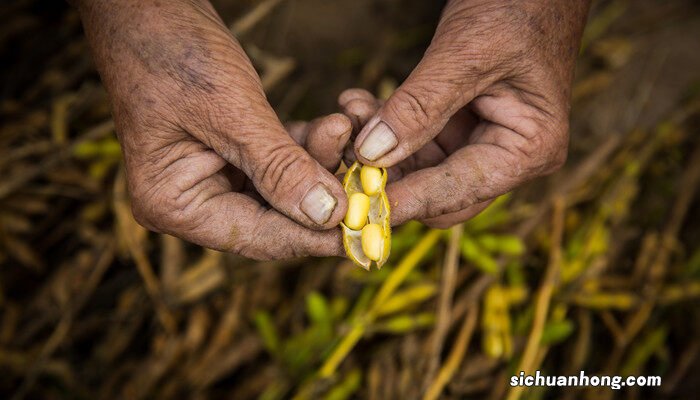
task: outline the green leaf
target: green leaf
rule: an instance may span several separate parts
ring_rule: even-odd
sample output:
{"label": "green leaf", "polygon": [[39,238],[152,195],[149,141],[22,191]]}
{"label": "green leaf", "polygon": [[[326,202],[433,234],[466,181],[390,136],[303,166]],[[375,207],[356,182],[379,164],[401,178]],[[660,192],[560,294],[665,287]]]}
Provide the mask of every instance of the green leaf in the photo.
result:
{"label": "green leaf", "polygon": [[345,297],[334,297],[331,302],[330,307],[333,319],[337,321],[338,320],[342,319],[342,318],[348,310],[349,306],[349,300]]}
{"label": "green leaf", "polygon": [[415,221],[412,221],[405,224],[394,232],[392,232],[392,255],[398,256],[402,254],[407,250],[415,245],[422,236],[425,229],[425,226],[420,223]]}
{"label": "green leaf", "polygon": [[99,151],[101,156],[115,158],[121,158],[121,148],[119,142],[114,138],[107,138],[99,143]]}
{"label": "green leaf", "polygon": [[513,235],[503,235],[498,237],[498,251],[504,254],[514,256],[519,256],[525,253],[525,246],[520,237]]}
{"label": "green leaf", "polygon": [[365,313],[369,306],[370,302],[371,302],[376,291],[376,288],[371,286],[365,286],[355,302],[355,303],[348,317],[348,321],[352,321],[360,316]]}
{"label": "green leaf", "polygon": [[433,326],[435,322],[435,315],[432,313],[422,313],[414,315],[409,315],[405,314],[396,316],[376,324],[374,327],[375,331],[402,335],[417,330]]}
{"label": "green leaf", "polygon": [[289,383],[285,381],[281,381],[276,381],[270,383],[272,384],[267,385],[264,391],[258,398],[258,400],[276,400],[283,399],[285,394],[289,389]]}
{"label": "green leaf", "polygon": [[499,247],[499,242],[500,238],[496,235],[488,233],[484,233],[475,238],[480,247],[492,253],[499,251],[500,245]]}
{"label": "green leaf", "polygon": [[512,286],[522,286],[527,284],[522,265],[521,261],[515,260],[511,260],[506,266],[505,272],[508,283]]}
{"label": "green leaf", "polygon": [[559,343],[565,340],[574,332],[575,328],[574,324],[569,320],[563,320],[559,321],[549,321],[545,326],[542,335],[541,340],[541,344],[545,345],[549,345]]}
{"label": "green leaf", "polygon": [[378,317],[406,310],[417,304],[422,303],[432,297],[437,291],[436,285],[429,283],[421,283],[398,292],[384,302],[376,311]]}
{"label": "green leaf", "polygon": [[655,352],[665,345],[668,332],[667,326],[663,325],[649,332],[636,342],[636,343],[632,348],[629,356],[621,369],[621,375],[625,376],[630,375],[637,375]]}
{"label": "green leaf", "polygon": [[277,355],[280,348],[280,343],[278,335],[270,314],[264,311],[257,311],[254,316],[254,323],[268,352],[273,355]]}
{"label": "green leaf", "polygon": [[99,154],[99,147],[98,143],[91,141],[84,141],[86,142],[81,142],[75,145],[73,149],[73,153],[74,157],[81,159],[91,158]]}
{"label": "green leaf", "polygon": [[329,305],[323,295],[315,291],[311,291],[306,298],[306,307],[308,315],[313,324],[320,327],[325,330],[326,329],[330,331],[332,327],[332,316]]}
{"label": "green leaf", "polygon": [[505,208],[510,198],[510,193],[499,197],[483,211],[479,214],[465,223],[465,229],[469,232],[477,232],[487,230],[503,224],[510,220],[511,216],[510,212]]}
{"label": "green leaf", "polygon": [[471,261],[477,258],[481,252],[478,244],[475,240],[470,237],[465,235],[462,239],[461,243],[461,247],[460,247],[462,255],[466,260]]}
{"label": "green leaf", "polygon": [[485,253],[481,253],[478,257],[473,260],[475,266],[481,270],[486,273],[495,275],[498,274],[499,269],[498,264],[494,258],[490,255]]}
{"label": "green leaf", "polygon": [[518,236],[512,235],[497,235],[486,233],[479,235],[476,239],[477,244],[478,242],[479,247],[491,253],[499,253],[511,256],[521,256],[525,251],[525,247],[523,242]]}
{"label": "green leaf", "polygon": [[350,398],[360,387],[362,380],[362,372],[357,368],[351,371],[341,382],[329,391],[325,398],[327,400],[344,400]]}

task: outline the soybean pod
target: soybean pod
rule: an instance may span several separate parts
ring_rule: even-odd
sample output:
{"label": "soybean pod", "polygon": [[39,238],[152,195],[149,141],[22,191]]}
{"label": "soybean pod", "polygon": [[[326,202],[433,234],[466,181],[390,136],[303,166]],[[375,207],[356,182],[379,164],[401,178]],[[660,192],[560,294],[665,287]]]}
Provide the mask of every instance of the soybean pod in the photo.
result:
{"label": "soybean pod", "polygon": [[389,202],[385,192],[387,173],[385,169],[362,165],[356,162],[347,170],[343,183],[344,188],[348,196],[348,209],[345,219],[341,224],[343,232],[343,243],[348,257],[357,265],[367,270],[371,268],[373,262],[379,269],[386,262],[389,256],[391,245],[390,210]]}

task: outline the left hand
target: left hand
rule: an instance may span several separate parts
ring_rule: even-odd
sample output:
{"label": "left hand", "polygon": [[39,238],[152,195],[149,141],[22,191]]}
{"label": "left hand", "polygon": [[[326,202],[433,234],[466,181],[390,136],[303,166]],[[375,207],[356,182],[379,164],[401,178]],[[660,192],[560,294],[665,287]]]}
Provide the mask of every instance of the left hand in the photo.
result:
{"label": "left hand", "polygon": [[266,98],[259,77],[241,47],[207,0],[74,0],[82,19],[86,35],[93,51],[93,58],[109,95],[116,129],[124,155],[127,182],[134,216],[139,223],[154,231],[171,234],[200,245],[256,259],[278,259],[306,255],[325,256],[343,254],[338,225],[345,215],[347,196],[340,182],[313,157],[318,156],[325,164],[329,155],[341,152],[336,146],[351,129],[350,122],[342,115],[329,116],[290,132],[285,130]]}

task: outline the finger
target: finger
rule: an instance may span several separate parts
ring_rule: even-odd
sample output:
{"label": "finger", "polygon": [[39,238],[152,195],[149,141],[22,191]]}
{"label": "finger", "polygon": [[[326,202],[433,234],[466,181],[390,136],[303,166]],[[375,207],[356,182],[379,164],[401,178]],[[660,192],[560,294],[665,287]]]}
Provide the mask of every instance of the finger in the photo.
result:
{"label": "finger", "polygon": [[435,137],[434,142],[443,150],[445,154],[450,155],[467,144],[471,135],[479,121],[478,117],[472,112],[469,106],[459,110],[452,116],[439,134]]}
{"label": "finger", "polygon": [[293,139],[295,142],[301,146],[304,146],[306,142],[306,138],[308,133],[308,129],[309,123],[305,121],[292,121],[284,124],[284,126],[288,133]]}
{"label": "finger", "polygon": [[351,119],[353,126],[354,137],[359,133],[362,128],[376,112],[380,105],[377,99],[369,92],[363,89],[347,89],[339,97],[338,102],[342,112]]}
{"label": "finger", "polygon": [[[362,129],[355,142],[355,149],[357,157],[364,163],[376,166],[384,167],[393,165],[405,159],[435,138],[445,126],[451,115],[466,103],[462,100],[457,98],[460,89],[436,82],[431,82],[429,78],[410,78],[419,75],[411,75],[407,81],[393,94],[370,121]],[[415,82],[419,79],[425,79],[429,81]]]}
{"label": "finger", "polygon": [[486,67],[468,56],[467,52],[454,51],[459,48],[455,32],[441,32],[447,24],[442,21],[434,39],[423,58],[405,81],[390,97],[377,113],[364,127],[355,141],[355,150],[359,160],[366,164],[383,167],[394,165],[412,154],[438,135],[452,115],[481,93],[495,81],[495,74],[484,74],[480,72]]}
{"label": "finger", "polygon": [[528,180],[551,171],[563,162],[561,155],[566,153],[566,147],[561,147],[557,150],[542,152],[552,144],[543,144],[539,138],[525,138],[520,134],[502,126],[483,121],[474,132],[474,143],[470,144],[454,153],[438,166],[417,171],[389,185],[387,191],[392,207],[392,223],[399,223],[412,219],[423,220],[461,211],[477,204],[485,202],[509,191]]}
{"label": "finger", "polygon": [[435,166],[441,163],[448,155],[435,141],[432,141],[427,143],[420,149],[396,165],[388,168],[388,182],[392,182],[398,180],[411,173],[417,170]]}
{"label": "finger", "polygon": [[[380,106],[380,102],[369,92],[363,89],[355,88],[344,90],[339,96],[338,103],[342,112],[352,121],[353,129],[351,138],[356,138],[362,128],[376,112]],[[344,150],[343,160],[346,165],[350,165],[357,160],[353,146],[347,146]]]}
{"label": "finger", "polygon": [[360,88],[352,88],[344,90],[339,96],[338,99],[338,103],[341,108],[345,107],[349,102],[356,100],[363,100],[367,102],[375,102],[376,100],[375,96],[370,92],[364,89]]}
{"label": "finger", "polygon": [[207,224],[185,232],[185,239],[200,244],[212,243],[217,249],[230,252],[254,259],[279,259],[306,256],[340,256],[344,254],[340,231],[336,229],[321,231],[313,230],[300,225],[273,209],[265,209],[252,199],[242,194],[234,193],[224,193],[205,202],[188,218],[199,221],[207,215],[215,216],[207,220]]}
{"label": "finger", "polygon": [[349,166],[353,164],[353,163],[357,161],[354,150],[353,146],[347,146],[344,150],[343,160],[345,163],[345,165]]}
{"label": "finger", "polygon": [[160,232],[168,233],[199,245],[256,259],[278,259],[310,255],[317,256],[343,255],[340,230],[315,231],[298,224],[273,209],[267,209],[251,198],[241,193],[231,192],[230,182],[220,168],[227,163],[212,151],[192,152],[185,158],[172,162],[161,174],[165,181],[155,190],[140,190],[145,186],[154,187],[145,182],[135,182],[131,187],[134,214],[142,225]]}
{"label": "finger", "polygon": [[347,208],[347,198],[342,186],[326,169],[313,159],[303,148],[292,142],[288,136],[271,133],[259,133],[260,137],[247,143],[242,154],[242,166],[258,191],[274,208],[308,227],[327,229],[334,227],[342,220]]}
{"label": "finger", "polygon": [[353,128],[350,118],[342,114],[337,113],[318,118],[310,122],[298,121],[289,122],[285,124],[285,128],[296,143],[304,147],[311,156],[325,168],[331,172],[336,172],[346,146],[350,139]]}
{"label": "finger", "polygon": [[159,231],[168,233],[199,245],[233,253],[257,260],[278,259],[307,256],[339,256],[344,254],[340,231],[336,229],[321,231],[313,230],[300,225],[273,209],[266,209],[250,197],[239,193],[219,191],[217,185],[207,188],[207,182],[201,182],[203,190],[199,195],[206,200],[192,206],[192,211],[180,215],[171,213],[168,217],[159,218],[163,226]]}
{"label": "finger", "polygon": [[305,143],[305,148],[310,155],[322,166],[331,172],[335,172],[341,162],[344,150],[349,141],[352,130],[352,124],[349,118],[342,114],[332,114],[312,121],[309,125]]}
{"label": "finger", "polygon": [[478,121],[475,115],[466,106],[452,116],[441,132],[436,136],[434,140],[427,143],[420,149],[402,161],[388,169],[388,182],[393,182],[417,170],[435,166],[439,164],[451,154],[466,145]]}
{"label": "finger", "polygon": [[347,206],[347,198],[342,186],[335,177],[308,154],[287,132],[273,114],[261,121],[259,116],[251,115],[249,120],[237,125],[222,123],[217,126],[217,131],[208,135],[201,130],[196,136],[208,143],[227,161],[243,171],[263,198],[277,210],[305,226],[315,229],[328,229],[337,225],[343,219]]}

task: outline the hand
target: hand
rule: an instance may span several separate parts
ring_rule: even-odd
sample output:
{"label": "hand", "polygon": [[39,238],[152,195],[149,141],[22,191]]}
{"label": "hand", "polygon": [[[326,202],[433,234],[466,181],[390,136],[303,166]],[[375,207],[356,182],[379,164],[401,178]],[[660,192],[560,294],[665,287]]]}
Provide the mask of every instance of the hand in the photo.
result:
{"label": "hand", "polygon": [[[446,6],[432,42],[421,61],[406,80],[366,124],[355,140],[355,154],[362,163],[384,167],[397,166],[404,177],[388,185],[387,191],[392,207],[392,224],[399,224],[410,219],[417,219],[436,227],[447,227],[466,220],[482,210],[496,197],[535,177],[552,172],[565,162],[568,143],[569,96],[574,64],[588,7],[588,1],[550,0],[533,0],[518,2],[453,0]],[[341,95],[341,106],[352,116],[349,108],[368,109],[367,99],[362,100],[354,93]],[[361,118],[354,116],[355,125]]]}
{"label": "hand", "polygon": [[[126,0],[112,1],[86,0],[77,4],[100,72],[111,99],[116,127],[123,150],[134,215],[141,224],[153,230],[172,234],[201,245],[258,259],[282,258],[305,255],[338,255],[343,253],[338,230],[318,231],[336,226],[345,215],[347,199],[341,184],[288,134],[267,102],[258,77],[244,53],[207,1],[150,1]],[[292,134],[328,166],[328,157],[340,152],[351,128],[349,120],[340,115],[334,115],[306,126],[295,124]]]}

